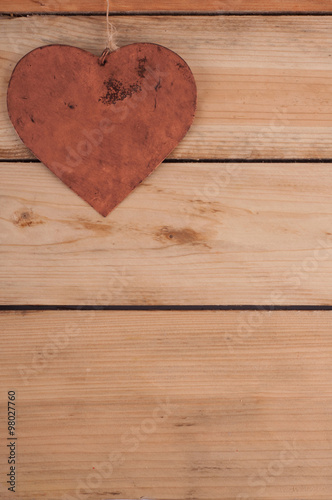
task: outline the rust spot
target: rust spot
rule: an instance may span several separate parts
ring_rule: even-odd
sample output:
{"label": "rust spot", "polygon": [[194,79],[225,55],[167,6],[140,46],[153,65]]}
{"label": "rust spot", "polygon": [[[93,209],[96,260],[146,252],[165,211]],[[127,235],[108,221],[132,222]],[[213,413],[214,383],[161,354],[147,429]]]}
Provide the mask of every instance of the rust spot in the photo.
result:
{"label": "rust spot", "polygon": [[72,103],[65,103],[63,104],[67,105],[67,107],[71,109],[74,109],[78,106]]}
{"label": "rust spot", "polygon": [[159,80],[156,86],[155,85],[155,90],[158,91],[161,87],[161,80],[159,77]]}
{"label": "rust spot", "polygon": [[27,227],[31,227],[42,224],[46,221],[36,214],[34,214],[32,210],[25,210],[23,211],[19,211],[15,212],[13,220],[13,223],[17,226],[23,228]]}
{"label": "rust spot", "polygon": [[136,84],[131,85],[126,88],[122,82],[113,78],[109,78],[111,79],[105,81],[104,84],[107,90],[106,95],[99,98],[99,101],[103,102],[103,104],[113,104],[119,101],[123,101],[125,98],[130,97],[135,93],[141,91],[140,85]]}
{"label": "rust spot", "polygon": [[138,60],[138,74],[140,78],[144,78],[145,76],[146,70],[146,66],[147,58],[145,57],[143,58]]}

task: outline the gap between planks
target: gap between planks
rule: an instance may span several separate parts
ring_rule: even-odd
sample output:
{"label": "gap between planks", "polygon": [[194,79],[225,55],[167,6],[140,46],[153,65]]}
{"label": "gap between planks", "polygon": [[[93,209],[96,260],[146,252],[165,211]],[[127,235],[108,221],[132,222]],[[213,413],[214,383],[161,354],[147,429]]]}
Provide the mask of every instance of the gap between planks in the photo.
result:
{"label": "gap between planks", "polygon": [[148,306],[138,305],[134,306],[118,305],[109,306],[107,305],[100,306],[92,305],[54,305],[50,306],[44,305],[0,305],[0,311],[6,312],[15,311],[75,311],[149,311],[153,312],[162,311],[219,311],[256,311],[263,312],[286,311],[332,311],[332,306],[306,305],[218,305],[208,305],[204,306],[196,305],[188,305],[184,306],[178,305],[161,306],[163,305]]}
{"label": "gap between planks", "polygon": [[[129,12],[121,11],[111,12],[109,16],[114,17],[129,16],[127,17],[146,16],[156,17],[160,16],[181,17],[186,17],[190,16],[195,17],[221,17],[234,16],[241,17],[262,16],[266,17],[293,16],[301,16],[324,17],[332,16],[332,12],[319,12],[315,11],[299,12],[288,12],[280,11],[270,12],[266,11],[244,12],[238,12],[234,11],[226,12],[204,12],[183,11],[179,12],[173,11],[133,11]],[[62,11],[54,12],[17,12],[9,13],[0,11],[0,18],[8,19],[15,18],[21,18],[35,16],[62,16],[66,17],[85,16],[89,17],[92,16],[105,16],[105,12],[60,12]]]}

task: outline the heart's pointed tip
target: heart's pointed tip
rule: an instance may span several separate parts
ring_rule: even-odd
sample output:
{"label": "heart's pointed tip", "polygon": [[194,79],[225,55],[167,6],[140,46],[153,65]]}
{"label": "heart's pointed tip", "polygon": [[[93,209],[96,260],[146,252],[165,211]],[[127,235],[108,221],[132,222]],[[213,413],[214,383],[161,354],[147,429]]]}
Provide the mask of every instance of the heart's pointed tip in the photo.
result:
{"label": "heart's pointed tip", "polygon": [[112,210],[107,209],[106,211],[105,209],[101,210],[95,209],[99,214],[105,218],[109,215]]}

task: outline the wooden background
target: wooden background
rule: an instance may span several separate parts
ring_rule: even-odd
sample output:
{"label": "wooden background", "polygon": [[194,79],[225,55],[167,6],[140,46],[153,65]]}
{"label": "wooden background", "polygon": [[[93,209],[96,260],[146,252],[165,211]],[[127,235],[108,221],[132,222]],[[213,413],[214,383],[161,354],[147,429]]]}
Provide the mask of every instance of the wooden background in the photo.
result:
{"label": "wooden background", "polygon": [[[69,1],[0,0],[0,329],[0,498],[4,500],[101,500],[124,499],[191,500],[332,500],[332,332],[332,3],[328,0],[138,0],[111,0],[112,21],[118,29],[120,46],[139,40],[160,43],[179,53],[191,66],[198,84],[198,112],[192,130],[170,157],[105,220],[39,163],[17,138],[6,112],[6,92],[11,72],[21,56],[36,47],[52,43],[72,44],[100,55],[105,45],[105,1]],[[7,391],[17,391],[17,492],[7,491]]]}

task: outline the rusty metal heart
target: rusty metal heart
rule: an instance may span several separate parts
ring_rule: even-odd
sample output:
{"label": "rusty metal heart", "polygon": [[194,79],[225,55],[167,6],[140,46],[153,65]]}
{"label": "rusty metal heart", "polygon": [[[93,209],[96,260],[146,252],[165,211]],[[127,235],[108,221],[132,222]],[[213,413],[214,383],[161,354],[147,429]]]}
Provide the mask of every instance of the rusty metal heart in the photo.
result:
{"label": "rusty metal heart", "polygon": [[78,48],[62,45],[50,45],[33,50],[21,59],[15,67],[8,87],[7,102],[9,115],[18,135],[29,149],[56,175],[75,192],[105,217],[115,207],[164,160],[183,138],[191,126],[196,109],[197,93],[194,77],[189,67],[182,58],[170,50],[156,44],[138,43],[123,47],[100,58]]}

